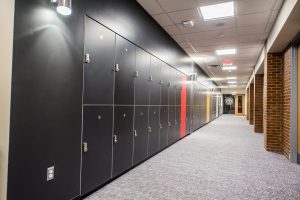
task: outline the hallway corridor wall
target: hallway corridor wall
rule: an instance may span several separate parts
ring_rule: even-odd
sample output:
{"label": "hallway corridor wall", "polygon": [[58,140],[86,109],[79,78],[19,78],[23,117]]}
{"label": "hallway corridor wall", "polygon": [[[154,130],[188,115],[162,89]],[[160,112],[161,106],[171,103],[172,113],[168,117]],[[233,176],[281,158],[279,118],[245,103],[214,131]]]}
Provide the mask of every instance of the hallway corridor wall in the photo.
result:
{"label": "hallway corridor wall", "polygon": [[[72,0],[72,16],[61,16],[55,10],[55,6],[45,0],[16,1],[13,61],[11,107],[11,115],[8,178],[8,200],[22,199],[41,200],[62,200],[76,198],[86,193],[90,189],[83,191],[81,183],[82,177],[82,150],[93,151],[83,144],[82,125],[86,113],[98,114],[97,111],[112,113],[110,109],[115,109],[114,115],[123,116],[125,109],[130,120],[121,122],[116,128],[131,130],[134,124],[133,109],[136,104],[132,104],[132,91],[124,91],[125,85],[119,84],[116,101],[120,101],[117,108],[112,104],[99,107],[99,101],[94,105],[88,105],[91,110],[83,110],[84,101],[82,97],[84,85],[84,70],[83,63],[85,51],[85,18],[89,18],[96,23],[112,32],[113,38],[118,38],[133,49],[119,49],[126,50],[139,49],[151,55],[151,59],[156,60],[166,69],[173,70],[173,76],[176,82],[181,75],[187,79],[190,86],[187,90],[186,117],[190,116],[190,126],[186,126],[186,134],[205,125],[206,108],[203,98],[207,89],[215,87],[214,83],[208,77],[187,55],[176,43],[135,0],[98,0]],[[114,178],[138,164],[137,160],[133,165],[129,164],[124,167],[122,162],[113,174]],[[164,108],[161,104],[156,102],[151,108],[152,113],[167,117],[162,115]],[[122,71],[123,67],[121,64],[119,76],[115,76],[116,80],[110,82],[115,88],[115,81],[124,79],[129,73]],[[55,180],[47,181],[47,171],[48,167],[55,167]],[[110,122],[101,124],[96,122],[96,126],[102,130],[102,125],[107,125],[105,130],[110,130]],[[134,67],[135,59],[125,59],[130,69]],[[103,92],[97,100],[103,101],[111,95]],[[160,124],[156,117],[154,122],[159,134]],[[109,146],[117,139],[108,135]],[[192,85],[197,85],[199,90],[196,95],[192,89]],[[91,64],[103,55],[91,57]],[[123,156],[123,150],[119,149],[119,158]],[[98,89],[89,93],[99,95]],[[101,38],[97,31],[94,36],[100,40]],[[97,88],[99,84],[94,83],[90,88]],[[179,112],[178,104],[172,111]],[[94,120],[86,120],[87,123],[94,123]],[[176,89],[180,90],[182,85],[178,84]],[[103,119],[101,115],[97,115],[99,121]],[[163,88],[157,85],[159,93]],[[109,173],[105,180],[112,178]],[[151,66],[152,71],[159,73]],[[98,77],[97,81],[105,81]],[[195,72],[196,78],[191,77]],[[120,136],[118,142],[123,141]],[[137,56],[133,52],[131,56]],[[175,116],[181,116],[178,112]],[[177,125],[176,130],[181,127]],[[173,142],[178,141],[177,137]],[[139,109],[143,109],[141,104]],[[111,69],[110,73],[114,73]]]}

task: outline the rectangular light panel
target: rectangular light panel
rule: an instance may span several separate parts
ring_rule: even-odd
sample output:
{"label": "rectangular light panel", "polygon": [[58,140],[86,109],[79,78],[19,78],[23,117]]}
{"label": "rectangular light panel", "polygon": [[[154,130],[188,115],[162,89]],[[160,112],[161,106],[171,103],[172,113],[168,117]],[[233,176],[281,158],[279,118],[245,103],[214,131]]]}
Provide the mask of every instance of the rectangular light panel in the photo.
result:
{"label": "rectangular light panel", "polygon": [[234,17],[234,2],[226,2],[228,3],[223,3],[212,5],[200,7],[200,9],[199,9],[204,20],[212,20],[225,18]]}
{"label": "rectangular light panel", "polygon": [[216,54],[219,55],[231,55],[236,54],[236,49],[222,49],[220,50],[216,50]]}

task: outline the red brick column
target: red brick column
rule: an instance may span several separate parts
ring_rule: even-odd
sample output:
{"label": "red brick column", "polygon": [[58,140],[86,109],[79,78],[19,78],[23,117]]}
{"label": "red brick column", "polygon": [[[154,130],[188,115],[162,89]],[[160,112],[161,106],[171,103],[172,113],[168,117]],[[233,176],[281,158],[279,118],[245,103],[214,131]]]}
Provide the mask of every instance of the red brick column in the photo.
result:
{"label": "red brick column", "polygon": [[252,126],[253,125],[254,113],[254,85],[252,82],[249,87],[250,92],[249,90],[250,96],[249,94],[250,98],[249,113],[249,122]]}
{"label": "red brick column", "polygon": [[257,74],[256,76],[255,74],[254,85],[254,124],[254,131],[257,133],[263,133],[263,83],[264,75],[262,74]]}
{"label": "red brick column", "polygon": [[282,152],[282,88],[283,84],[282,83],[283,59],[281,54],[268,54],[265,60],[264,75],[264,93],[263,104],[264,102],[263,109],[263,125],[265,140],[265,146],[266,150],[271,151],[278,152]]}

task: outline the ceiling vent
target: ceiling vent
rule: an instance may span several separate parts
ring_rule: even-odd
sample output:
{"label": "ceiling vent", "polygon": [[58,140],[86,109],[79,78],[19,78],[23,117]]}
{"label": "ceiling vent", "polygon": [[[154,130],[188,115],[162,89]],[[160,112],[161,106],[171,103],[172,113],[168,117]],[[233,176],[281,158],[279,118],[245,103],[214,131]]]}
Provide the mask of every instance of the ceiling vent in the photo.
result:
{"label": "ceiling vent", "polygon": [[212,68],[216,69],[221,67],[221,65],[208,65],[208,68]]}
{"label": "ceiling vent", "polygon": [[189,28],[194,26],[194,22],[190,20],[186,21],[183,21],[182,23],[184,27],[189,27]]}

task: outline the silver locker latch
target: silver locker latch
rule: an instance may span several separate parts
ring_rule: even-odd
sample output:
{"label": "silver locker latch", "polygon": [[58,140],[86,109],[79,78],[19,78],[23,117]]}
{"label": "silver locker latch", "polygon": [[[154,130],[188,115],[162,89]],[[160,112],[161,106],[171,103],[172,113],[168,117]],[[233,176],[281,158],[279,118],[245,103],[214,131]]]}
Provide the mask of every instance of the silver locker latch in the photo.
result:
{"label": "silver locker latch", "polygon": [[137,132],[138,131],[134,130],[134,136],[137,137],[138,135],[137,136]]}
{"label": "silver locker latch", "polygon": [[148,132],[151,133],[152,131],[151,127],[149,125],[148,130]]}
{"label": "silver locker latch", "polygon": [[91,63],[90,54],[88,53],[86,53],[84,59],[84,63],[89,64]]}
{"label": "silver locker latch", "polygon": [[84,142],[83,145],[83,151],[84,153],[88,152],[88,147],[87,142]]}
{"label": "silver locker latch", "polygon": [[135,78],[138,78],[139,74],[138,71],[135,71]]}
{"label": "silver locker latch", "polygon": [[171,125],[171,123],[169,121],[168,124],[169,128]]}
{"label": "silver locker latch", "polygon": [[117,135],[113,135],[113,143],[115,143],[115,145],[118,141]]}
{"label": "silver locker latch", "polygon": [[160,85],[163,85],[164,82],[161,80],[160,81]]}
{"label": "silver locker latch", "polygon": [[162,129],[163,128],[161,122],[160,125],[160,129]]}
{"label": "silver locker latch", "polygon": [[116,72],[118,72],[120,70],[119,65],[120,64],[116,64],[114,70]]}
{"label": "silver locker latch", "polygon": [[177,120],[175,120],[175,125],[177,125]]}
{"label": "silver locker latch", "polygon": [[149,76],[149,81],[152,81],[153,79],[153,77],[151,76]]}
{"label": "silver locker latch", "polygon": [[171,87],[171,82],[168,82],[168,87]]}

